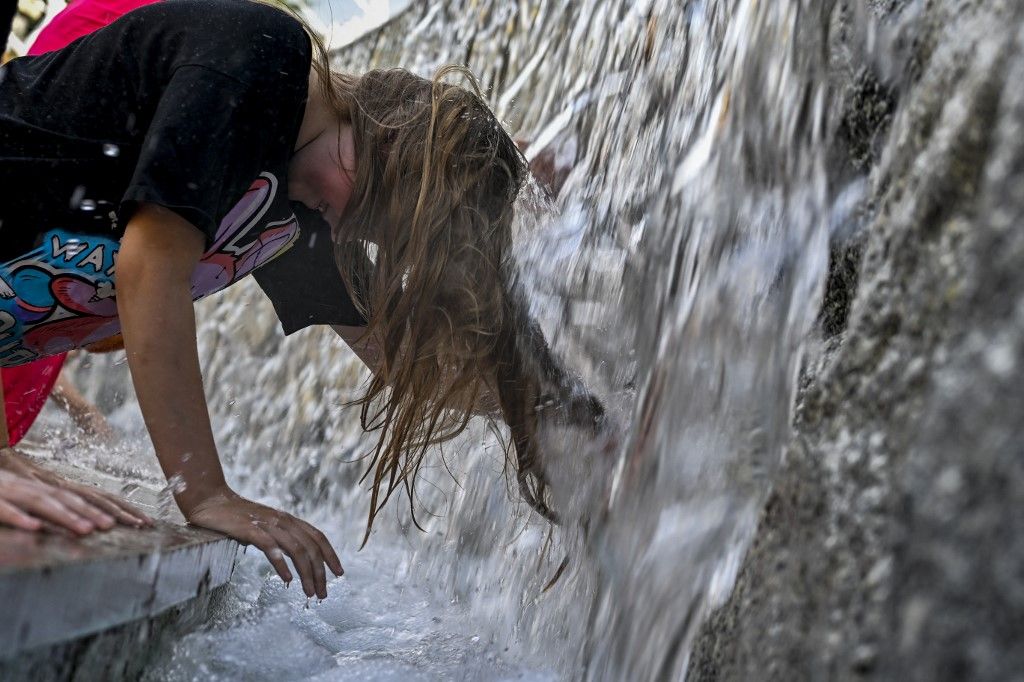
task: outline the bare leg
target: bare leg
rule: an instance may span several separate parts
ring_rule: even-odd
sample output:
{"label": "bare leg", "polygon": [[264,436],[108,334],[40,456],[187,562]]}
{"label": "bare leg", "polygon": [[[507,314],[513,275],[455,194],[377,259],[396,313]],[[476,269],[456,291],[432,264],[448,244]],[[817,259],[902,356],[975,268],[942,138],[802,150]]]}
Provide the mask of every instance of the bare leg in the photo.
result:
{"label": "bare leg", "polygon": [[77,426],[87,434],[108,442],[113,436],[113,431],[103,414],[81,394],[68,378],[66,372],[62,372],[56,383],[50,396],[58,406],[65,410]]}

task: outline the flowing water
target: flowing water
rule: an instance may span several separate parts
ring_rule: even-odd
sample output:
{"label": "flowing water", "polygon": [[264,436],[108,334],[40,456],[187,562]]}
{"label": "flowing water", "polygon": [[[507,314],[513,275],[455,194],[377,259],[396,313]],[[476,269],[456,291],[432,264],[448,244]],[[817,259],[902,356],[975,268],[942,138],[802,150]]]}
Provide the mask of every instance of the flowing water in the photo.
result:
{"label": "flowing water", "polygon": [[[153,665],[151,679],[681,679],[691,639],[703,616],[729,593],[789,433],[793,398],[820,301],[831,233],[842,229],[859,186],[829,177],[827,153],[836,125],[827,77],[828,37],[840,12],[821,0],[615,0],[415,3],[382,34],[337,56],[344,69],[399,62],[425,75],[443,61],[468,59],[514,133],[552,151],[550,161],[569,174],[556,202],[525,198],[516,259],[534,311],[556,352],[607,402],[618,436],[595,441],[566,428],[545,435],[561,527],[551,527],[518,500],[503,472],[503,451],[494,436],[480,423],[434,458],[420,482],[422,533],[397,502],[382,515],[367,547],[357,552],[368,502],[356,460],[370,445],[344,401],[357,396],[365,372],[323,329],[281,338],[272,310],[253,286],[243,285],[199,305],[200,339],[211,408],[230,478],[243,492],[306,514],[336,541],[348,575],[331,583],[327,601],[308,605],[297,589],[286,590],[253,551],[242,557],[234,585],[209,626],[182,639]],[[78,374],[96,398],[124,400],[123,369],[108,359],[92,359]],[[842,16],[844,29],[871,38],[866,17]],[[126,406],[116,421],[137,434],[140,424]]]}

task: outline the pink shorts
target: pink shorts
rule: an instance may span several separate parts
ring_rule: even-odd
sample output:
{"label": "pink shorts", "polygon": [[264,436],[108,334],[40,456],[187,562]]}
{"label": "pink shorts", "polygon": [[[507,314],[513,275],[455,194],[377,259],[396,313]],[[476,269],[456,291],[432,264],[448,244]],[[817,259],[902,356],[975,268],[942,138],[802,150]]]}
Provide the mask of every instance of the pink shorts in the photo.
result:
{"label": "pink shorts", "polygon": [[59,375],[66,356],[63,354],[42,358],[33,362],[14,367],[6,367],[2,369],[2,376],[8,431],[11,445],[17,444],[32,425],[45,403]]}

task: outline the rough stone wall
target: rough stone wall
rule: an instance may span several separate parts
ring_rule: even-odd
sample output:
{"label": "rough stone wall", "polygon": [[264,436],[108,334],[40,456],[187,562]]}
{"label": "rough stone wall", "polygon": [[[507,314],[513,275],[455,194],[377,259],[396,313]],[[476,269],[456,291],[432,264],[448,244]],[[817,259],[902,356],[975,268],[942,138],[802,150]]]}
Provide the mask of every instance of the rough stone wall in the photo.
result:
{"label": "rough stone wall", "polygon": [[1012,680],[1024,677],[1024,522],[1019,510],[1024,492],[1024,434],[1020,418],[1024,392],[1018,379],[1024,343],[1024,232],[1024,6],[1013,2],[879,2],[883,29],[892,32],[891,52],[872,66],[894,86],[896,104],[890,126],[879,120],[880,151],[867,161],[870,171],[869,219],[856,247],[863,250],[858,279],[833,278],[833,288],[852,282],[848,323],[829,340],[820,359],[805,372],[793,439],[732,598],[708,620],[691,658],[690,680]]}

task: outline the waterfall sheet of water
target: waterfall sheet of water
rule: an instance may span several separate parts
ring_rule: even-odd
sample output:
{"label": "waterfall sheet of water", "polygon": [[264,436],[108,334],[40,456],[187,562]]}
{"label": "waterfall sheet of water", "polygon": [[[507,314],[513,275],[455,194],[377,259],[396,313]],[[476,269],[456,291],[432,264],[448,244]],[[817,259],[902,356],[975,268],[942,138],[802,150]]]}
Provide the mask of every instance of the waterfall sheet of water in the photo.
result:
{"label": "waterfall sheet of water", "polygon": [[[454,479],[434,456],[419,485],[427,533],[416,531],[398,506],[384,513],[367,549],[356,555],[368,497],[357,482],[368,440],[343,402],[356,396],[364,376],[357,362],[323,329],[281,338],[271,309],[253,287],[240,286],[199,305],[201,355],[219,442],[232,479],[243,492],[309,515],[336,541],[349,575],[331,584],[329,602],[305,611],[297,590],[285,591],[257,556],[244,559],[234,599],[208,629],[185,638],[154,667],[154,679],[389,679],[401,677],[484,679],[665,679],[682,677],[695,628],[709,609],[729,593],[786,441],[802,351],[818,308],[831,229],[841,229],[857,189],[836,188],[825,172],[833,127],[825,48],[833,4],[801,0],[599,0],[498,3],[452,2],[414,5],[379,37],[338,55],[338,66],[356,71],[391,62],[427,75],[440,63],[468,59],[516,134],[550,146],[569,175],[555,208],[527,199],[516,253],[521,282],[554,349],[607,402],[619,436],[596,443],[568,428],[546,433],[546,458],[563,524],[555,529],[536,517],[508,489],[500,446],[481,424],[443,449]],[[111,360],[96,360],[79,375],[107,376],[92,392],[114,395],[123,379],[110,379]]]}

